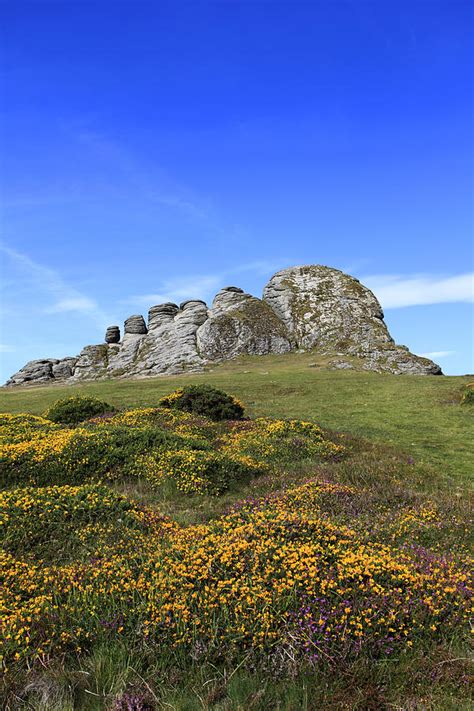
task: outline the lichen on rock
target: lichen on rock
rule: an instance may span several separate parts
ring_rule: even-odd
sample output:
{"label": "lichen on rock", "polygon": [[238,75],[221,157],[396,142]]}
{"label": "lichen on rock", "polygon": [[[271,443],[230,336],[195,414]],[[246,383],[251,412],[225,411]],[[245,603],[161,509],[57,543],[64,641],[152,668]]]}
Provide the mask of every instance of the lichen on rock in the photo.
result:
{"label": "lichen on rock", "polygon": [[363,359],[362,368],[381,372],[423,374],[441,374],[441,369],[433,362],[410,353],[405,346],[397,346],[390,334],[384,321],[384,315],[380,304],[373,293],[356,279],[338,270],[320,265],[311,265],[288,268],[277,272],[264,288],[263,298],[285,325],[299,348],[316,349],[322,353],[341,353]]}
{"label": "lichen on rock", "polygon": [[338,270],[319,265],[308,265],[285,269],[276,273],[264,288],[262,300],[234,286],[225,287],[216,294],[210,310],[202,300],[187,300],[178,305],[171,302],[151,306],[148,315],[148,326],[140,314],[125,319],[123,340],[118,326],[108,327],[104,344],[86,346],[77,357],[58,359],[53,358],[31,361],[7,381],[8,386],[66,380],[70,382],[111,377],[128,377],[201,371],[209,364],[230,359],[243,354],[254,355],[279,354],[294,350],[311,350],[334,357],[330,366],[338,369],[355,368],[398,374],[436,375],[441,373],[439,366],[428,359],[414,355],[406,347],[395,344],[386,326],[382,309],[374,294],[356,279]]}
{"label": "lichen on rock", "polygon": [[242,354],[261,355],[272,353],[283,353],[291,350],[292,346],[285,326],[270,308],[261,300],[234,287],[226,287],[218,292],[214,299],[207,321],[198,329],[197,340],[200,355],[210,361],[220,361],[230,359]]}

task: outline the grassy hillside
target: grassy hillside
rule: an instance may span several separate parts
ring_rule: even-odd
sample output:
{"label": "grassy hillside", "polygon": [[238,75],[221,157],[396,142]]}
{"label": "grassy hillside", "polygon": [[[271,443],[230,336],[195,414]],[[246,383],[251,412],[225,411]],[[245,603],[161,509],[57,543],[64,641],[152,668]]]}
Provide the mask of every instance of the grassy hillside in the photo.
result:
{"label": "grassy hillside", "polygon": [[[472,568],[470,510],[466,488],[473,472],[473,407],[460,405],[460,393],[471,377],[401,377],[324,369],[325,362],[310,354],[241,359],[199,375],[2,390],[0,412],[41,414],[56,399],[79,394],[97,395],[121,411],[74,425],[57,424],[31,415],[3,415],[0,424],[0,535],[3,545],[0,584],[5,631],[0,707],[8,711],[157,711],[332,710],[350,711],[470,709],[468,653],[469,572]],[[162,395],[188,382],[212,384],[240,398],[247,406],[247,416],[271,418],[217,422],[176,410],[154,407]]]}
{"label": "grassy hillside", "polygon": [[461,387],[471,381],[473,376],[453,377],[395,376],[349,371],[330,371],[324,369],[324,360],[311,354],[288,354],[283,356],[247,357],[216,367],[211,372],[175,377],[162,377],[139,380],[118,380],[67,386],[39,386],[17,389],[3,389],[0,393],[0,411],[16,413],[25,412],[40,414],[56,399],[79,393],[95,395],[118,407],[155,405],[160,396],[184,383],[206,382],[231,392],[245,402],[250,414],[310,419],[327,428],[364,437],[376,442],[383,442],[402,448],[419,463],[432,465],[461,484],[471,477],[474,470],[474,450],[472,443],[474,428],[474,416],[471,408],[459,407]]}

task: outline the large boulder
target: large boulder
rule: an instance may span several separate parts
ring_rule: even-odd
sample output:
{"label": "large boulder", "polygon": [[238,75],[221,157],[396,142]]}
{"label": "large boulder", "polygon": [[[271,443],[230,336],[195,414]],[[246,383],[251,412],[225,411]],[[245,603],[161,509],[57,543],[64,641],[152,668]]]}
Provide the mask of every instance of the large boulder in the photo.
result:
{"label": "large boulder", "polygon": [[47,382],[53,379],[53,366],[60,362],[56,359],[39,359],[30,361],[24,366],[7,381],[5,385],[9,386],[20,385],[32,383],[42,383]]}
{"label": "large boulder", "polygon": [[179,311],[178,305],[171,302],[165,303],[151,307],[148,313],[148,329],[149,331],[157,329],[165,323],[170,323]]}
{"label": "large boulder", "polygon": [[316,349],[323,353],[354,356],[363,359],[362,368],[395,373],[440,374],[442,369],[431,361],[412,354],[406,348],[395,344],[386,326],[382,309],[374,294],[356,279],[338,270],[320,265],[311,265],[288,268],[277,272],[264,288],[263,299],[285,325],[300,349]]}
{"label": "large boulder", "polygon": [[210,361],[219,361],[233,358],[241,354],[262,355],[270,353],[283,353],[291,350],[292,344],[286,327],[266,303],[236,287],[225,287],[218,292],[209,311],[209,317],[197,332],[197,346],[202,357]]}
{"label": "large boulder", "polygon": [[281,270],[273,276],[263,290],[263,299],[285,324],[300,348],[310,349],[312,348],[349,351],[370,350],[372,343],[394,343],[383,320],[384,315],[381,306],[373,293],[356,279],[338,270],[318,265],[296,267]]}
{"label": "large boulder", "polygon": [[124,327],[124,333],[126,334],[143,335],[147,333],[147,328],[144,319],[142,315],[132,315],[125,320]]}

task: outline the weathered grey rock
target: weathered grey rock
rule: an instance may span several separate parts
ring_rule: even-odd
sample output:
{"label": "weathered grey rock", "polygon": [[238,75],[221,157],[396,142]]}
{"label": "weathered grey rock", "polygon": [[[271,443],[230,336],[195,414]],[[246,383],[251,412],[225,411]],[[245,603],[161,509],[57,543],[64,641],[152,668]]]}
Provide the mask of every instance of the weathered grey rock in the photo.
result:
{"label": "weathered grey rock", "polygon": [[30,361],[6,382],[7,386],[21,385],[31,383],[38,383],[50,381],[53,377],[53,366],[59,362],[57,359],[41,359]]}
{"label": "weathered grey rock", "polygon": [[190,305],[200,304],[205,306],[207,310],[207,305],[205,301],[197,299],[190,299],[185,301],[183,301],[179,306],[179,310],[183,310],[189,306]]}
{"label": "weathered grey rock", "polygon": [[124,327],[124,334],[147,334],[147,328],[144,319],[142,315],[133,315],[125,320]]}
{"label": "weathered grey rock", "polygon": [[[147,335],[136,344],[131,365],[127,367],[127,373],[134,375],[154,375],[162,373],[179,373],[186,371],[202,370],[206,362],[198,351],[196,336],[197,329],[209,318],[206,303],[200,300],[190,300],[183,303],[181,309],[173,304],[167,304],[167,310],[154,311],[151,317],[152,326]],[[122,357],[121,353],[117,358],[111,361],[109,368],[110,373],[116,375],[116,368]]]}
{"label": "weathered grey rock", "polygon": [[226,287],[218,292],[209,311],[209,317],[197,332],[197,346],[202,357],[210,361],[219,361],[229,359],[244,354],[261,355],[271,353],[283,353],[291,350],[292,345],[287,329],[281,321],[263,301],[235,287]]}
{"label": "weathered grey rock", "polygon": [[106,331],[105,338],[105,342],[109,344],[112,343],[120,343],[120,328],[117,326],[109,326]]}
{"label": "weathered grey rock", "polygon": [[299,348],[316,349],[323,353],[335,352],[354,356],[363,359],[363,368],[382,372],[424,374],[441,374],[441,369],[433,362],[415,355],[395,344],[385,324],[382,308],[373,293],[356,279],[338,270],[319,265],[310,265],[285,269],[276,273],[264,288],[263,297],[286,326]]}
{"label": "weathered grey rock", "polygon": [[171,321],[178,312],[179,308],[176,304],[169,302],[151,307],[148,313],[148,331],[153,330],[159,327],[164,323]]}
{"label": "weathered grey rock", "polygon": [[369,351],[372,343],[394,343],[383,321],[383,311],[374,294],[357,280],[337,270],[318,265],[287,268],[276,273],[264,288],[263,298],[285,324],[296,340],[299,347],[310,349],[316,347],[320,349],[330,348],[349,353],[354,348],[358,351],[361,347]]}
{"label": "weathered grey rock", "polygon": [[99,344],[97,345],[91,345],[84,347],[79,355],[75,364],[73,380],[86,380],[99,378],[104,376],[108,361],[109,346],[106,344]]}
{"label": "weathered grey rock", "polygon": [[142,315],[131,316],[125,321],[124,336],[120,342],[120,329],[114,325],[106,330],[105,344],[86,346],[76,358],[33,360],[9,379],[7,386],[56,380],[73,382],[108,377],[140,376],[199,371],[208,365],[244,354],[255,355],[311,350],[331,357],[329,367],[340,369],[361,369],[398,374],[441,374],[441,369],[433,362],[410,353],[407,347],[395,345],[384,322],[382,309],[374,294],[357,280],[337,270],[318,265],[310,265],[282,270],[273,276],[266,286],[261,300],[234,286],[225,287],[216,294],[210,310],[202,300],[187,300],[178,305],[170,302],[151,307],[148,316],[148,330]]}
{"label": "weathered grey rock", "polygon": [[55,380],[64,380],[72,377],[74,373],[74,369],[78,359],[77,357],[67,357],[60,360],[52,366],[52,375]]}

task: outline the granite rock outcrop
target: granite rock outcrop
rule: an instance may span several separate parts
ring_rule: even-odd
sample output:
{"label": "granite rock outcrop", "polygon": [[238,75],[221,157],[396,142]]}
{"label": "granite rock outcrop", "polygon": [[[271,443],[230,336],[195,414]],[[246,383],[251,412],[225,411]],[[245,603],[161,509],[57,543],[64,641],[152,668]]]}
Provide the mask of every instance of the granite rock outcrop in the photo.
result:
{"label": "granite rock outcrop", "polygon": [[322,353],[334,353],[356,357],[362,360],[364,369],[391,372],[397,374],[405,373],[420,374],[441,374],[440,367],[429,360],[410,353],[407,347],[396,345],[384,321],[384,314],[380,304],[373,293],[356,279],[338,270],[317,265],[288,268],[277,272],[264,288],[263,297],[284,324],[300,349],[316,349]]}
{"label": "granite rock outcrop", "polygon": [[294,350],[311,351],[332,356],[331,366],[339,369],[354,368],[399,374],[441,375],[441,368],[431,361],[411,353],[407,347],[395,344],[384,321],[382,308],[373,293],[356,279],[338,270],[319,265],[310,265],[284,269],[276,273],[264,288],[262,300],[234,286],[223,287],[216,295],[209,309],[203,300],[186,300],[179,305],[169,302],[152,306],[149,311],[147,325],[142,315],[132,315],[125,320],[122,341],[119,326],[111,326],[106,330],[105,343],[85,346],[77,357],[53,358],[30,361],[7,381],[8,386],[56,381],[71,382],[109,378],[171,374],[204,370],[206,366],[245,354],[251,355],[280,354]]}

